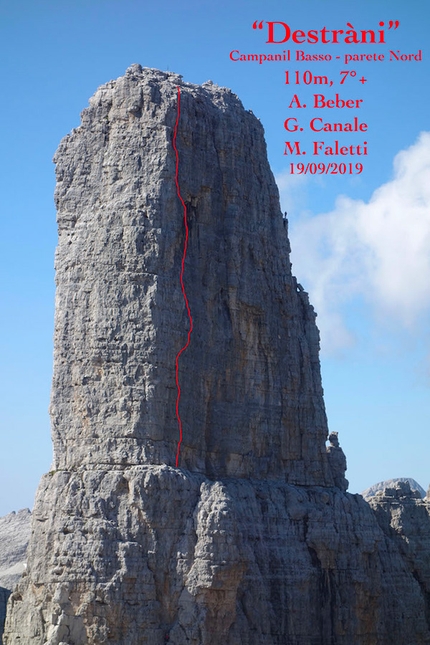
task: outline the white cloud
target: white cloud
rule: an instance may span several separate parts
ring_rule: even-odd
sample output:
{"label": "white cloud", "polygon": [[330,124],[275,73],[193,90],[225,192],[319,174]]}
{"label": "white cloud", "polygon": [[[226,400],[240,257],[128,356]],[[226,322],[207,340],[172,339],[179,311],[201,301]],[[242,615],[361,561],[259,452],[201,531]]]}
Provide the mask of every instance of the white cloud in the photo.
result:
{"label": "white cloud", "polygon": [[412,328],[419,318],[430,310],[430,132],[422,132],[415,144],[397,154],[394,160],[394,178],[376,189],[367,203],[340,195],[333,211],[315,216],[305,216],[291,227],[292,257],[294,272],[304,284],[319,315],[318,321],[326,351],[336,349],[354,342],[342,314],[343,307],[355,298],[361,298],[368,302],[376,316],[385,317],[407,328]]}
{"label": "white cloud", "polygon": [[305,207],[306,203],[306,192],[305,188],[308,181],[308,176],[303,174],[299,175],[296,174],[292,175],[287,171],[276,176],[276,181],[282,198],[281,202],[288,205],[288,208],[297,212]]}

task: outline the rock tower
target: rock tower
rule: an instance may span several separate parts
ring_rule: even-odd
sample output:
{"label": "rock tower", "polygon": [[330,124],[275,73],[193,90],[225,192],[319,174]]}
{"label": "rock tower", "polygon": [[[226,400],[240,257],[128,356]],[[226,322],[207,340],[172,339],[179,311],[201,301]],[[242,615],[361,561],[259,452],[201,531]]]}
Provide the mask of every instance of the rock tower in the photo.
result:
{"label": "rock tower", "polygon": [[[82,114],[82,124],[62,141],[56,154],[59,243],[56,258],[57,283],[54,370],[51,411],[54,460],[52,471],[43,477],[36,500],[26,574],[10,599],[4,639],[6,645],[333,645],[417,645],[430,642],[424,592],[394,540],[390,539],[363,498],[347,494],[339,444],[326,451],[327,426],[319,366],[319,338],[312,306],[291,273],[286,225],[280,212],[278,193],[267,159],[262,125],[230,91],[207,82],[200,87],[184,82],[180,76],[132,65],[122,77],[99,88]],[[189,235],[183,278],[193,321],[191,343],[179,359],[180,409],[183,432],[178,468],[175,462],[178,446],[177,393],[175,360],[186,340],[190,325],[180,284],[185,238],[183,206],[177,193],[176,174],[185,208]],[[175,125],[179,165],[173,148]]]}

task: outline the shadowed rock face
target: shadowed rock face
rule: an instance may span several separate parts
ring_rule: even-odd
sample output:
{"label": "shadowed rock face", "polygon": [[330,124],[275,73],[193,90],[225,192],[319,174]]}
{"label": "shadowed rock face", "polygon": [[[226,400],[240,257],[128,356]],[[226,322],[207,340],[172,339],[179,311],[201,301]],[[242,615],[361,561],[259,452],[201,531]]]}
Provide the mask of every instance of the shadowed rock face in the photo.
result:
{"label": "shadowed rock face", "polygon": [[[63,140],[56,155],[59,243],[56,260],[57,282],[54,380],[51,411],[55,457],[53,471],[42,478],[35,506],[27,570],[10,602],[5,634],[5,645],[142,645],[394,645],[419,645],[430,642],[423,591],[399,549],[361,497],[345,494],[345,458],[338,444],[326,451],[327,426],[322,395],[315,313],[290,272],[288,240],[266,154],[262,127],[231,92],[208,83],[200,87],[183,82],[179,76],[133,66],[121,78],[99,89],[82,115],[82,125]],[[186,341],[188,323],[179,281],[184,235],[182,207],[176,193],[172,137],[177,111],[177,87],[181,88],[181,113],[177,141],[180,158],[179,181],[187,209],[190,233],[184,278],[194,323],[191,345],[180,358],[181,412],[184,428],[180,468],[174,468],[178,431],[175,415],[175,356]]]}
{"label": "shadowed rock face", "polygon": [[6,614],[7,601],[11,593],[11,591],[5,588],[0,587],[0,638],[2,637],[3,631]]}

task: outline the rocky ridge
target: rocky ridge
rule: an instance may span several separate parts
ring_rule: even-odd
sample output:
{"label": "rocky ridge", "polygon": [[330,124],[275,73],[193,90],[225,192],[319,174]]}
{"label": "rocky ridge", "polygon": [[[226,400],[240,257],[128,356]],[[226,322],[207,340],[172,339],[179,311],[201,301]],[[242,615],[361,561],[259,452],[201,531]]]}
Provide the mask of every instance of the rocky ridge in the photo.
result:
{"label": "rocky ridge", "polygon": [[423,499],[426,495],[426,493],[422,486],[412,478],[395,478],[383,481],[375,484],[363,491],[361,495],[368,501],[378,493],[382,492],[386,489],[392,488],[396,489],[400,483],[408,483],[411,491],[415,491],[418,492],[418,496]]}
{"label": "rocky ridge", "polygon": [[3,632],[3,628],[6,614],[6,604],[12,589],[14,588],[25,569],[26,552],[30,535],[30,528],[31,512],[27,509],[23,509],[17,512],[13,512],[0,518],[0,638]]}
{"label": "rocky ridge", "polygon": [[395,484],[379,491],[368,500],[371,507],[374,511],[378,522],[385,535],[395,543],[414,579],[418,582],[424,599],[426,599],[425,612],[427,623],[430,624],[430,495],[421,498],[419,489],[412,488],[408,479],[394,480]]}
{"label": "rocky ridge", "polygon": [[0,586],[8,589],[12,589],[18,581],[25,568],[26,554],[27,547],[30,535],[31,511],[27,508],[19,511],[10,513],[6,516],[0,517]]}
{"label": "rocky ridge", "polygon": [[[313,309],[290,271],[288,234],[279,208],[278,193],[268,164],[261,124],[230,91],[209,83],[195,87],[177,76],[133,65],[124,76],[99,88],[83,113],[81,125],[62,141],[56,155],[59,242],[56,259],[57,283],[54,371],[51,413],[54,448],[54,470],[42,478],[35,504],[27,570],[10,600],[4,639],[5,645],[143,645],[282,645],[421,645],[429,642],[426,544],[417,560],[404,551],[387,518],[391,507],[380,505],[375,513],[361,496],[346,494],[345,459],[336,435],[326,450],[327,427],[318,359],[319,342]],[[181,99],[179,180],[191,231],[184,275],[194,323],[193,339],[180,364],[184,437],[179,468],[174,467],[178,432],[175,416],[175,356],[183,345],[189,325],[178,280],[184,239],[181,208],[175,189],[175,159],[172,143],[180,87]],[[416,543],[422,543],[420,524],[411,520],[407,527]],[[422,501],[419,522],[428,523],[428,506]]]}

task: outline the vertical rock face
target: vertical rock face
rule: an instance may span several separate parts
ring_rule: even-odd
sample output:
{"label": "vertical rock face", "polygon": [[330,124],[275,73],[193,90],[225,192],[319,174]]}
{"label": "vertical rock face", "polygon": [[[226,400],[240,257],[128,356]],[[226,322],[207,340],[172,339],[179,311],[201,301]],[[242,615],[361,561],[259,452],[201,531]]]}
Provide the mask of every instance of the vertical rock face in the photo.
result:
{"label": "vertical rock face", "polygon": [[3,631],[6,614],[6,608],[8,599],[11,593],[11,591],[5,588],[0,587],[0,638],[2,637]]}
{"label": "vertical rock face", "polygon": [[177,140],[180,158],[179,184],[187,208],[190,233],[184,280],[194,322],[191,346],[180,359],[181,415],[184,426],[181,465],[193,471],[218,476],[278,477],[299,484],[332,484],[324,454],[327,431],[318,361],[318,337],[312,309],[298,290],[290,270],[287,236],[279,209],[278,192],[267,162],[262,126],[231,92],[208,83],[201,87],[184,83],[180,77],[134,66],[123,77],[99,89],[82,115],[82,125],[63,140],[56,154],[59,239],[56,261],[57,285],[55,356],[52,414],[56,469],[104,465],[174,464],[179,429],[175,415],[175,357],[185,341],[188,323],[179,281],[184,235],[182,208],[175,188],[175,156],[172,143],[180,86],[180,117]]}
{"label": "vertical rock face", "polygon": [[[5,645],[142,645],[334,645],[418,645],[430,642],[424,595],[395,541],[387,535],[362,497],[345,494],[345,457],[337,444],[326,452],[327,426],[322,395],[315,313],[290,272],[287,232],[279,208],[277,190],[267,162],[262,126],[231,92],[208,83],[200,87],[183,82],[181,77],[134,66],[121,78],[99,89],[82,115],[82,125],[63,140],[56,155],[59,240],[56,262],[57,286],[54,377],[51,414],[54,449],[54,469],[42,479],[35,505],[27,571],[10,600],[5,633]],[[179,281],[184,240],[183,212],[175,187],[176,168],[172,140],[178,105],[178,86],[181,112],[177,137],[180,191],[187,207],[189,238],[184,277],[194,325],[191,343],[179,360],[183,437],[179,468],[174,468],[177,440],[175,358],[186,341],[189,323]]]}

